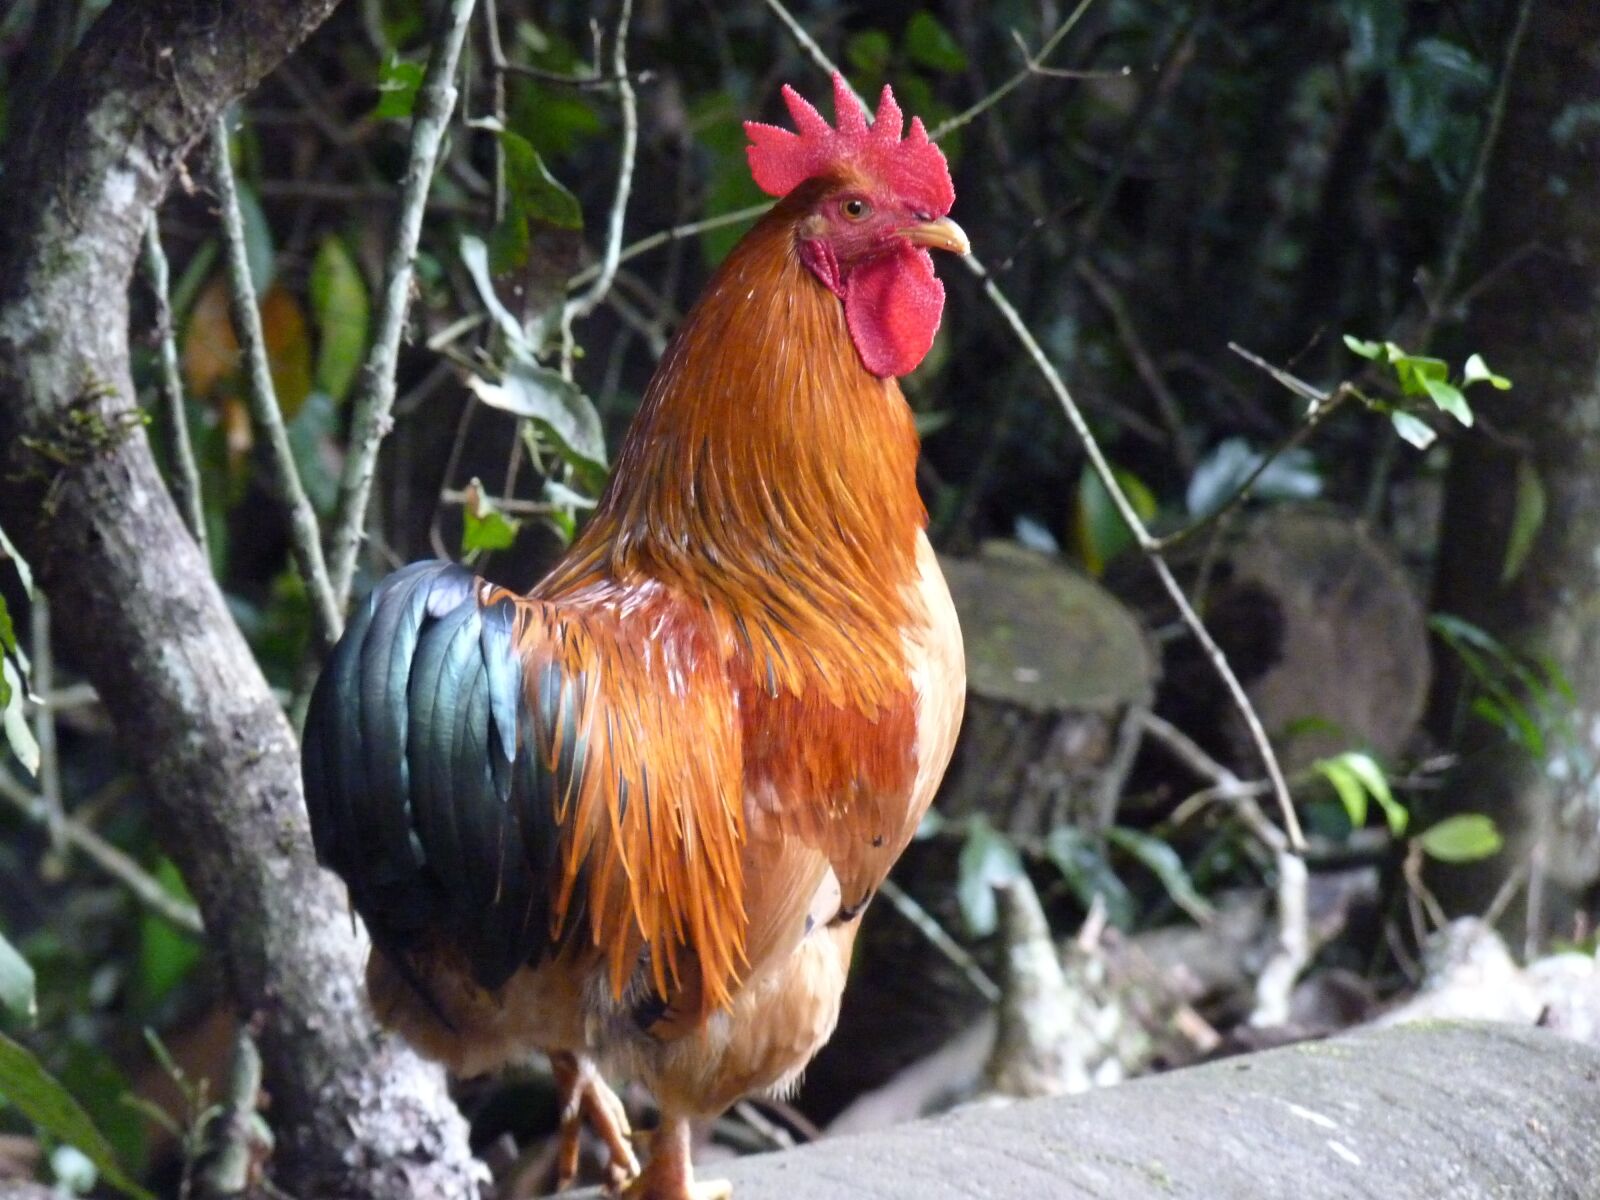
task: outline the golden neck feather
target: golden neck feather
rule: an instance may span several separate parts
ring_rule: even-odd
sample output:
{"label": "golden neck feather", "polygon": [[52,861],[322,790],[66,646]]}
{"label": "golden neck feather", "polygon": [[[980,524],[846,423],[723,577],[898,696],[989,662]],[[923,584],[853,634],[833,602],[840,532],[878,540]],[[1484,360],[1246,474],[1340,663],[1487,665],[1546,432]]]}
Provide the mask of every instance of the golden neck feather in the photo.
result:
{"label": "golden neck feather", "polygon": [[770,687],[799,692],[815,681],[833,701],[876,710],[887,687],[903,684],[902,632],[910,615],[916,536],[927,519],[914,482],[918,444],[911,415],[896,382],[869,374],[850,339],[841,302],[799,261],[794,224],[814,199],[804,187],[783,201],[743,238],[709,283],[658,367],[596,512],[568,556],[535,592],[546,599],[654,580],[692,597],[729,622],[750,655],[749,668]]}

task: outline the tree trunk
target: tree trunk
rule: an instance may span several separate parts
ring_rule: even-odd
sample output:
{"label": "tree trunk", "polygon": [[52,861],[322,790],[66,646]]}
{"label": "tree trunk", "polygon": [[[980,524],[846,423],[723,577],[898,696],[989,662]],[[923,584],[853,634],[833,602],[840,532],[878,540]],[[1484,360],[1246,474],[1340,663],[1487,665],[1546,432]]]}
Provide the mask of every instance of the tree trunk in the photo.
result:
{"label": "tree trunk", "polygon": [[1052,1200],[1202,1200],[1292,1197],[1296,1200],[1433,1200],[1444,1195],[1454,1200],[1580,1200],[1600,1196],[1600,1107],[1594,1102],[1600,1050],[1533,1028],[1436,1022],[1356,1034],[1227,1060],[1067,1098],[1033,1101],[1000,1108],[980,1105],[872,1135],[825,1140],[797,1150],[702,1168],[702,1176],[731,1176],[738,1200],[963,1200],[970,1197],[1048,1197]]}
{"label": "tree trunk", "polygon": [[[1510,393],[1475,394],[1486,431],[1462,439],[1452,452],[1435,600],[1437,610],[1463,616],[1518,650],[1549,658],[1571,683],[1577,697],[1572,724],[1584,753],[1573,757],[1561,738],[1552,738],[1542,761],[1508,744],[1499,733],[1475,721],[1452,794],[1456,808],[1493,814],[1508,834],[1508,851],[1474,873],[1455,872],[1454,899],[1479,909],[1502,877],[1536,850],[1558,890],[1576,890],[1593,881],[1600,866],[1600,786],[1583,761],[1600,749],[1600,495],[1600,123],[1591,113],[1600,77],[1600,7],[1591,0],[1537,0],[1509,89],[1503,127],[1488,175],[1479,265],[1484,272],[1503,268],[1472,307],[1466,345],[1515,382]],[[1537,476],[1548,509],[1525,565],[1508,583],[1502,581],[1521,491]],[[1454,718],[1465,679],[1447,656],[1436,725]],[[1546,914],[1546,928],[1560,928],[1560,898]]]}
{"label": "tree trunk", "polygon": [[338,885],[315,864],[302,800],[295,738],[162,483],[141,424],[129,368],[127,291],[145,225],[182,158],[224,105],[249,89],[328,15],[338,0],[118,0],[96,23],[8,150],[0,212],[0,522],[34,565],[51,602],[60,640],[100,690],[127,754],[147,781],[171,852],[197,897],[239,1009],[258,1022],[278,1143],[275,1164],[284,1187],[305,1197],[474,1197],[476,1166],[441,1074],[376,1029],[360,998],[364,950]]}

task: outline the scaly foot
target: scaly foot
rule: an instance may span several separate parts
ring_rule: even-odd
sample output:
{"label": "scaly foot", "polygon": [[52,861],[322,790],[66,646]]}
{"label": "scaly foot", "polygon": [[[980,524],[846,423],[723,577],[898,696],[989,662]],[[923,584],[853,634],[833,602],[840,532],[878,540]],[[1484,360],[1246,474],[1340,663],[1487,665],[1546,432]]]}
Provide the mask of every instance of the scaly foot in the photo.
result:
{"label": "scaly foot", "polygon": [[623,1200],[731,1200],[732,1184],[725,1180],[694,1181],[691,1162],[690,1126],[687,1119],[663,1114],[661,1124],[653,1136],[650,1158],[643,1171],[621,1194]]}
{"label": "scaly foot", "polygon": [[609,1155],[607,1167],[608,1182],[612,1188],[621,1187],[640,1174],[640,1166],[630,1142],[632,1132],[623,1103],[601,1076],[595,1063],[586,1055],[568,1052],[552,1052],[549,1056],[561,1104],[556,1186],[561,1191],[573,1185],[577,1175],[582,1127],[586,1123],[605,1145]]}

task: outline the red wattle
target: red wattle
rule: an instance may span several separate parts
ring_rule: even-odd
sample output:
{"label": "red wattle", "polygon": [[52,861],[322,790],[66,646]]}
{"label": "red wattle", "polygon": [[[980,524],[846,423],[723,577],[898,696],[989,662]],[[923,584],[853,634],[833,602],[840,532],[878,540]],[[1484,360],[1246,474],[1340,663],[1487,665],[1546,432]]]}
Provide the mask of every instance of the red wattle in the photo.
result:
{"label": "red wattle", "polygon": [[896,248],[851,270],[846,281],[845,310],[850,334],[866,368],[878,377],[902,376],[911,372],[927,354],[940,325],[945,290],[935,274],[929,252],[902,240]]}

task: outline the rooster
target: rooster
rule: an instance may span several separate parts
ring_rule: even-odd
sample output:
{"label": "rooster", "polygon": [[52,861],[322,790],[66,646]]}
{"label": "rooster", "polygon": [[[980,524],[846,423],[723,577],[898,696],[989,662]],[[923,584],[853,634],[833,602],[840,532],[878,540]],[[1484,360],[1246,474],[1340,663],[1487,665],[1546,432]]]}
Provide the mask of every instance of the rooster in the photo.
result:
{"label": "rooster", "polygon": [[[728,1184],[693,1181],[690,1128],[749,1094],[787,1089],[834,1030],[859,916],[914,833],[945,770],[964,708],[964,660],[955,611],[927,539],[915,474],[919,440],[898,383],[930,350],[945,299],[928,250],[967,253],[946,160],[916,118],[908,131],[888,86],[871,125],[847,84],[834,76],[835,126],[789,87],[782,92],[796,130],[746,123],[754,181],[778,200],[717,269],[657,368],[596,511],[561,563],[526,597],[446,563],[415,563],[384,580],[352,619],[315,689],[304,730],[304,782],[318,854],[344,881],[373,938],[367,985],[378,1018],[458,1074],[477,1074],[542,1051],[550,1057],[563,1099],[559,1182],[572,1181],[584,1123],[605,1141],[612,1181],[638,1200],[708,1200],[729,1194]],[[641,1173],[623,1109],[601,1071],[638,1077],[654,1094],[661,1117]]]}

